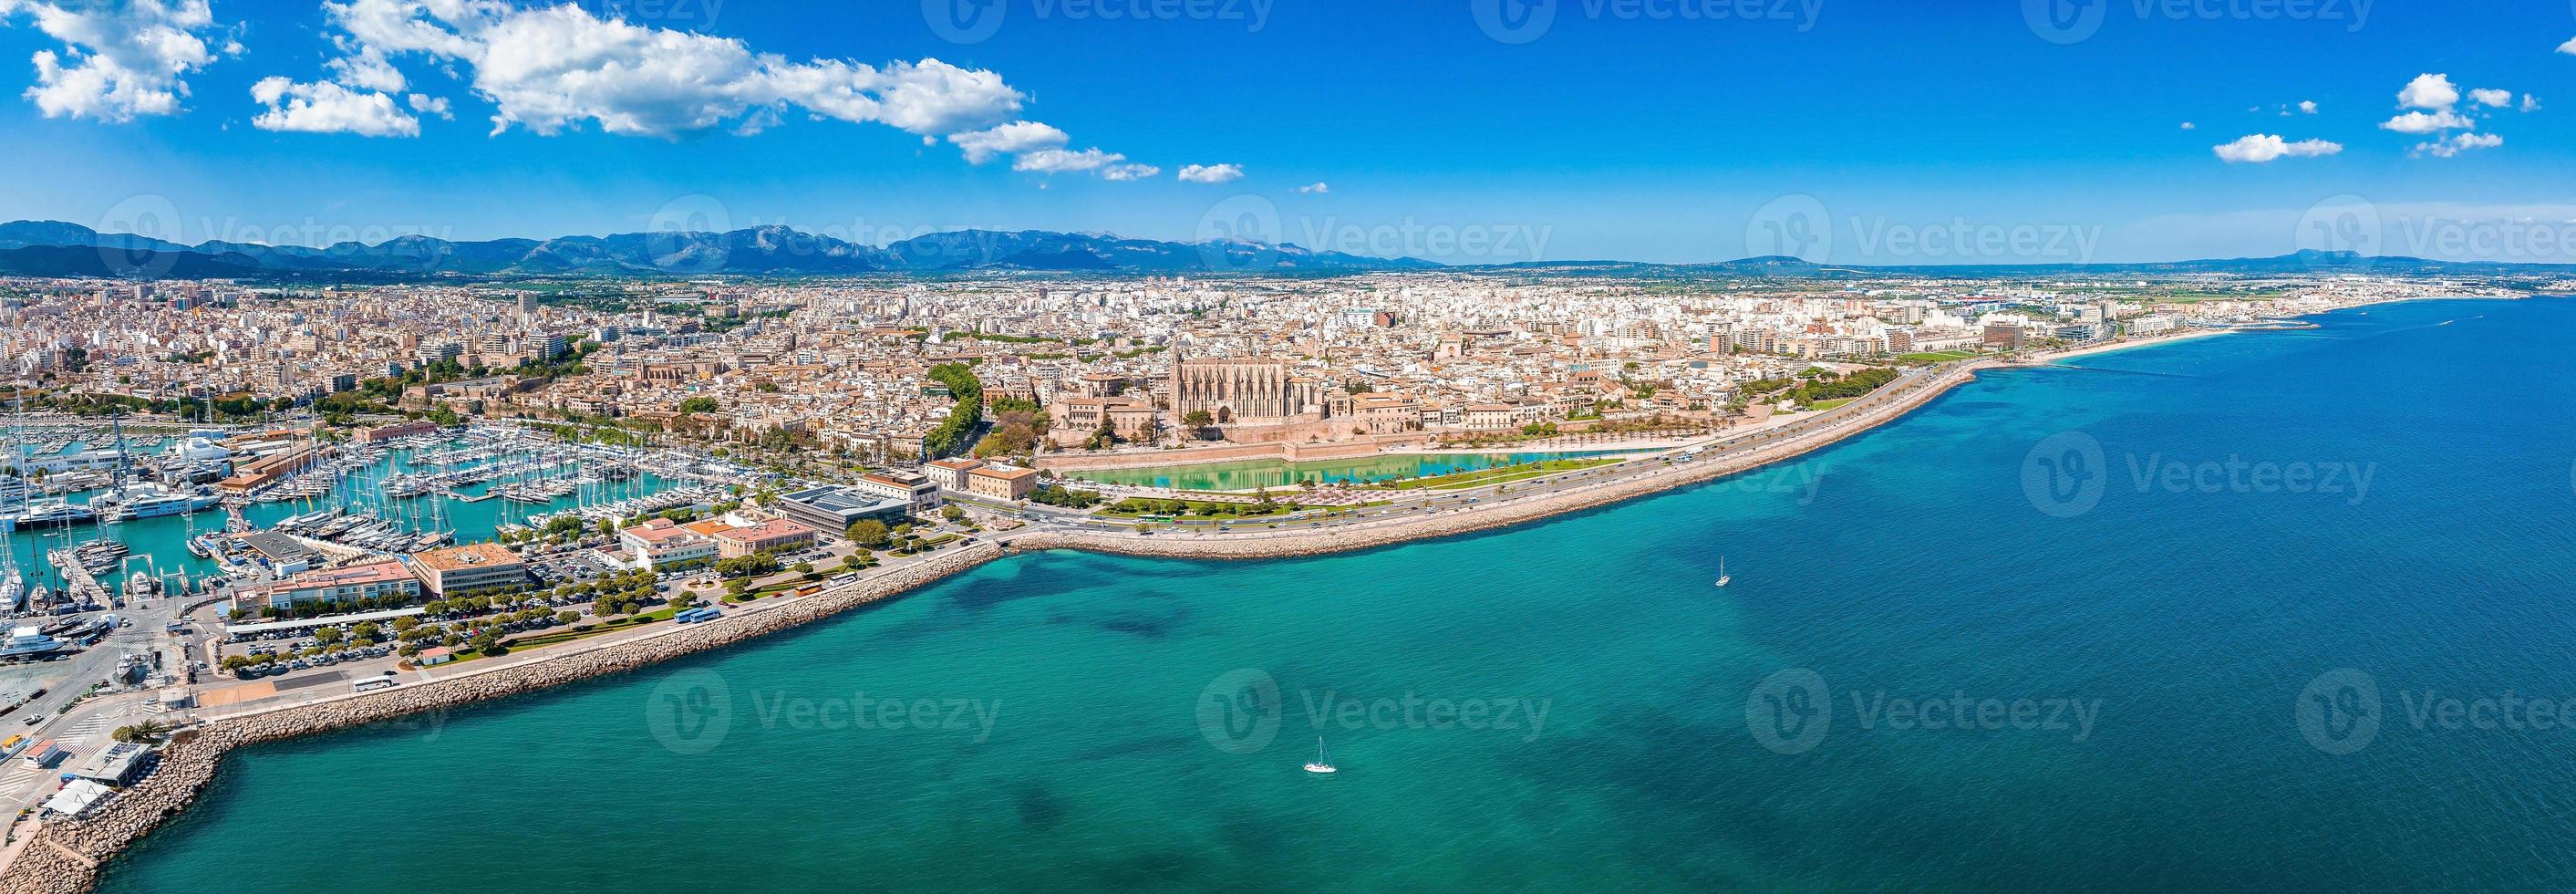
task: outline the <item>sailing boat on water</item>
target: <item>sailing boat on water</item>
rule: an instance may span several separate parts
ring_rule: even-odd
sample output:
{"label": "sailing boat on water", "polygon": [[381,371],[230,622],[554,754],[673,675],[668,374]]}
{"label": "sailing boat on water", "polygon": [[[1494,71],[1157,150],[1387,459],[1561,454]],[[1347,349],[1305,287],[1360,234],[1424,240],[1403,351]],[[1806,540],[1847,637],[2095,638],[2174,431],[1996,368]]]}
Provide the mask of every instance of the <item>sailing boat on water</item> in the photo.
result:
{"label": "sailing boat on water", "polygon": [[1318,736],[1318,753],[1314,761],[1305,765],[1304,769],[1308,772],[1314,774],[1332,774],[1337,772],[1337,768],[1328,762],[1323,738]]}
{"label": "sailing boat on water", "polygon": [[1726,572],[1725,567],[1725,557],[1721,555],[1720,572],[1713,585],[1718,588],[1723,588],[1728,586],[1731,581],[1731,575]]}

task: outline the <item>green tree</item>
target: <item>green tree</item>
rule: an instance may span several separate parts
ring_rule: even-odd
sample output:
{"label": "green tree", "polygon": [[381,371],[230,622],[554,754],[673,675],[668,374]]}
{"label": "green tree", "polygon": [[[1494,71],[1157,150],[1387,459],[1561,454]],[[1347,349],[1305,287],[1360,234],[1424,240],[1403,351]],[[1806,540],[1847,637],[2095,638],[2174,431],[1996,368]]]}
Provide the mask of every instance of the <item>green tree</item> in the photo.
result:
{"label": "green tree", "polygon": [[864,519],[852,524],[845,533],[848,539],[859,546],[871,549],[883,548],[889,540],[890,530],[883,522],[872,519]]}

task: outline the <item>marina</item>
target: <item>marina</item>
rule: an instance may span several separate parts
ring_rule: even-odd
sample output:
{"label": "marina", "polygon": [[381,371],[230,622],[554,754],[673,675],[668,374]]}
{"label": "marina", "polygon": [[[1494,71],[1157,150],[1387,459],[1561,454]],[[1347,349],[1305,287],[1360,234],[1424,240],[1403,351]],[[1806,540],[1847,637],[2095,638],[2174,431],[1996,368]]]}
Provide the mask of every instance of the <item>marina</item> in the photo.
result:
{"label": "marina", "polygon": [[[24,581],[0,591],[8,599],[0,614],[46,615],[112,608],[129,592],[208,594],[229,584],[264,581],[301,568],[281,568],[246,545],[253,532],[276,532],[338,559],[401,555],[543,526],[554,518],[619,519],[715,500],[722,492],[649,471],[662,468],[679,475],[704,475],[698,459],[563,442],[545,434],[504,426],[480,426],[372,445],[324,445],[308,468],[249,493],[224,494],[209,486],[138,480],[41,498],[28,495],[0,503],[0,516],[12,521],[0,535],[0,579]],[[192,461],[164,452],[128,456],[127,470],[163,479]],[[204,446],[221,439],[201,437],[192,440]]]}

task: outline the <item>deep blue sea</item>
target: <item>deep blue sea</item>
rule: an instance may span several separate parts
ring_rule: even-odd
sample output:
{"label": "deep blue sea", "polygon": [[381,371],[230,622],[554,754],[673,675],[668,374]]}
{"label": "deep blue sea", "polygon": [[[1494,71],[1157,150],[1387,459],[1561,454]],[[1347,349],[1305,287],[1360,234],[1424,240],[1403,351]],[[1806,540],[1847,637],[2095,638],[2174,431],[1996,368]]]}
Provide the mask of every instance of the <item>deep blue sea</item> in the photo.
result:
{"label": "deep blue sea", "polygon": [[[401,724],[237,751],[203,802],[109,868],[108,891],[298,892],[393,888],[585,891],[1457,890],[2487,891],[2576,888],[2576,302],[2426,301],[2324,315],[2319,330],[2234,335],[2079,359],[2077,367],[1993,373],[1899,422],[1784,467],[1506,531],[1309,560],[1222,564],[1051,553],[1002,561],[878,608],[715,654]],[[1340,773],[1303,773],[1321,737]],[[1722,555],[1734,584],[1711,587]]]}

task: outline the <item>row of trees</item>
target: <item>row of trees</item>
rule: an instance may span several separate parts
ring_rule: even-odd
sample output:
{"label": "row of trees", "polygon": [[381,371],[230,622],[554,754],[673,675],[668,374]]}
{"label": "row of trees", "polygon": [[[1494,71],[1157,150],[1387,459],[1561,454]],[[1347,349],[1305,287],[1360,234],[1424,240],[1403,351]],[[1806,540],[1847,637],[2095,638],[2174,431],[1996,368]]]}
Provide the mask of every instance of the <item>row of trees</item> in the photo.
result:
{"label": "row of trees", "polygon": [[924,453],[927,458],[952,455],[966,448],[970,438],[982,422],[982,386],[969,365],[962,363],[947,363],[932,367],[927,375],[947,388],[956,401],[950,416],[924,437]]}
{"label": "row of trees", "polygon": [[1032,490],[1028,498],[1032,502],[1063,508],[1088,509],[1101,503],[1104,499],[1097,491],[1069,489],[1049,484],[1041,484]]}

